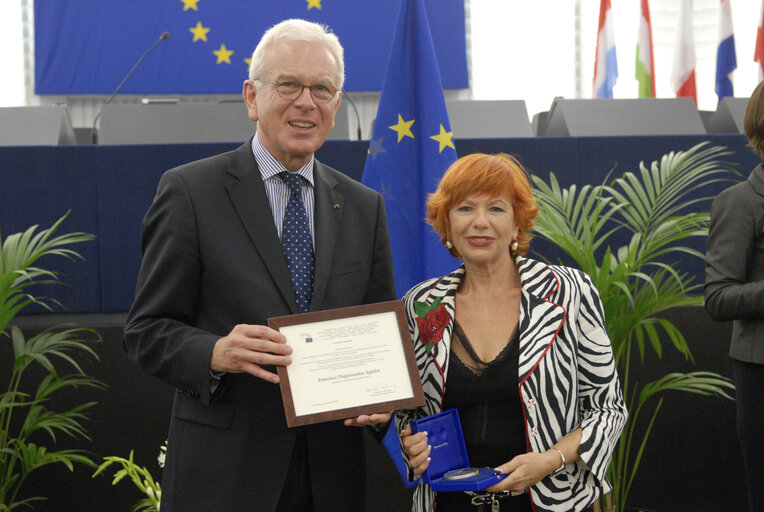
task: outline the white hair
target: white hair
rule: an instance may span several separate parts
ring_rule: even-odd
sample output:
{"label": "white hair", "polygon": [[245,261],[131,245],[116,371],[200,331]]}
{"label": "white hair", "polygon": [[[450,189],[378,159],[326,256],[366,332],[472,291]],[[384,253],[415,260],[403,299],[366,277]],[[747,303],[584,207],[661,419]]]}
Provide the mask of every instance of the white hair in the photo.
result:
{"label": "white hair", "polygon": [[316,23],[300,19],[288,19],[273,26],[266,31],[252,54],[249,73],[249,79],[254,80],[261,77],[265,71],[263,65],[265,55],[269,47],[276,42],[285,41],[317,43],[325,47],[334,58],[336,65],[336,87],[342,89],[345,77],[344,70],[344,51],[337,36],[330,31],[329,27]]}

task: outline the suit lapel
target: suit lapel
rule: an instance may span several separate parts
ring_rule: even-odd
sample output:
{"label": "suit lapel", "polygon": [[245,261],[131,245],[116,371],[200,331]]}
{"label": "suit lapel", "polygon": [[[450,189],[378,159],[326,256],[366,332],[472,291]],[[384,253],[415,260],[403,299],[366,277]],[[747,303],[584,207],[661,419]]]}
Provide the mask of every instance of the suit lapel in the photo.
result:
{"label": "suit lapel", "polygon": [[550,295],[557,291],[559,284],[555,275],[545,264],[524,258],[518,258],[523,293],[520,322],[519,359],[519,379],[520,383],[526,380],[538,367],[544,357],[552,346],[565,319],[566,313],[561,306],[549,300]]}
{"label": "suit lapel", "polygon": [[344,205],[344,195],[337,190],[337,182],[331,174],[326,166],[316,160],[314,164],[315,199],[314,204],[315,239],[314,282],[311,310],[317,310],[321,308],[325,292],[328,285],[337,238]]}
{"label": "suit lapel", "polygon": [[226,190],[243,225],[275,284],[288,304],[293,314],[298,312],[294,293],[285,259],[274,223],[273,216],[262,179],[249,143],[246,143],[234,152],[233,161],[229,171],[229,178],[226,184]]}
{"label": "suit lapel", "polygon": [[760,164],[750,173],[748,180],[753,188],[757,194],[764,196],[764,165]]}

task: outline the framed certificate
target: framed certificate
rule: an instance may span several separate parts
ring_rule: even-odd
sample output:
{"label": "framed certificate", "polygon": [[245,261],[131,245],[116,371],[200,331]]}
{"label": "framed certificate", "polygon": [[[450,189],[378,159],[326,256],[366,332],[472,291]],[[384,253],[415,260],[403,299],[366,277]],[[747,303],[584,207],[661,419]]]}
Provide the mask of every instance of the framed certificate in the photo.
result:
{"label": "framed certificate", "polygon": [[293,350],[291,365],[277,367],[287,424],[292,427],[355,417],[362,415],[419,407],[425,403],[420,379],[402,303],[396,300],[359,306],[270,318],[268,325],[284,334]]}

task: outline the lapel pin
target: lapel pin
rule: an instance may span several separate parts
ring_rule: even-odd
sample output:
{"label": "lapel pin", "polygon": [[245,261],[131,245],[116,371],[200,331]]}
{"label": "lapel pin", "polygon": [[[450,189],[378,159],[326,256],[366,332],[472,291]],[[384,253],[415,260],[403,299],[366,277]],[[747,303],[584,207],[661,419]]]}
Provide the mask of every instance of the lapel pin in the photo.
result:
{"label": "lapel pin", "polygon": [[339,203],[335,203],[331,206],[335,209],[339,209],[340,208],[340,204]]}

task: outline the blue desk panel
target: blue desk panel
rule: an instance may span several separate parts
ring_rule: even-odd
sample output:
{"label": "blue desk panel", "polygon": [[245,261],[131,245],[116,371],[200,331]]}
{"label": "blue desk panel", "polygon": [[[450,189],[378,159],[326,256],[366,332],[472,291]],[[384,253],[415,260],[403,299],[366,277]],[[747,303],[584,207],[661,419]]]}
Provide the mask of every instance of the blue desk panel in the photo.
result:
{"label": "blue desk panel", "polygon": [[[153,198],[159,178],[166,169],[235,148],[238,144],[192,144],[115,146],[0,147],[0,232],[4,235],[24,230],[35,223],[46,228],[70,209],[71,213],[60,232],[83,231],[97,235],[96,241],[80,245],[77,249],[85,258],[86,262],[57,260],[42,264],[59,270],[64,284],[36,292],[60,301],[69,312],[122,312],[130,308],[140,262],[140,234],[142,218]],[[745,177],[759,160],[747,147],[744,135],[684,136],[571,137],[502,139],[465,139],[454,141],[460,156],[477,151],[492,153],[503,152],[516,154],[531,172],[546,178],[553,171],[563,185],[600,184],[610,171],[614,177],[626,171],[636,171],[640,161],[650,162],[671,151],[685,150],[704,140],[727,147],[734,153],[729,158]],[[328,141],[317,155],[320,160],[360,181],[369,141]],[[536,239],[531,248],[549,259],[561,258],[554,248]],[[703,264],[699,261],[688,264],[686,270],[703,279]],[[731,183],[720,183],[704,195],[714,195]],[[698,240],[697,249],[704,250],[704,241]]]}

